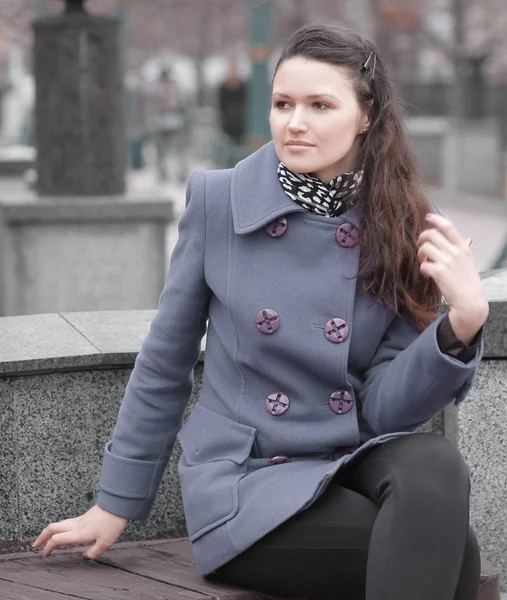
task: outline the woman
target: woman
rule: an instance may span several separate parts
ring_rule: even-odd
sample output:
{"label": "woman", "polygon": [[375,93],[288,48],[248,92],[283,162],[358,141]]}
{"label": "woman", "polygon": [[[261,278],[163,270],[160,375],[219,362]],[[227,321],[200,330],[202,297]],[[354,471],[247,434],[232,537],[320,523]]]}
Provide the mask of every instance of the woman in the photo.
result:
{"label": "woman", "polygon": [[[203,575],[270,593],[312,597],[431,600],[476,600],[481,556],[469,521],[469,473],[457,449],[447,439],[413,431],[451,402],[461,403],[472,384],[482,353],[481,332],[489,307],[469,245],[447,219],[433,213],[418,184],[392,82],[374,44],[357,33],[331,27],[307,26],[295,33],[284,48],[273,79],[271,118],[273,141],[230,170],[193,173],[188,185],[187,201],[160,306],[132,372],[111,443],[107,444],[97,505],[80,517],[48,526],[33,545],[45,544],[44,556],[61,544],[94,542],[84,558],[97,558],[119,537],[129,519],[147,518],[176,438],[191,388],[191,377],[209,317],[204,375],[199,403],[178,436],[184,451],[179,466],[186,519],[197,567]],[[449,311],[439,315],[440,297],[444,296]]]}

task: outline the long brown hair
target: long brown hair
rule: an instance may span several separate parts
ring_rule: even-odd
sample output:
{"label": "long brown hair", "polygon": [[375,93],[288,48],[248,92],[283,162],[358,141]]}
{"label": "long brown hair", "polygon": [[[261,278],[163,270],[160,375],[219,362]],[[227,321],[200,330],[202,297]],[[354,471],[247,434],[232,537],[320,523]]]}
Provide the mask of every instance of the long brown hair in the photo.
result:
{"label": "long brown hair", "polygon": [[364,165],[364,174],[359,203],[364,207],[361,238],[362,248],[358,276],[363,279],[364,289],[384,306],[391,308],[395,313],[406,316],[422,331],[437,315],[440,302],[440,293],[436,284],[420,275],[416,241],[421,232],[429,226],[424,217],[432,208],[422,189],[413,155],[403,123],[403,114],[393,81],[376,45],[360,33],[335,26],[321,25],[308,25],[295,32],[284,46],[274,73],[282,63],[290,58],[301,57],[346,67],[362,108],[370,114],[371,120],[359,151],[358,164]]}

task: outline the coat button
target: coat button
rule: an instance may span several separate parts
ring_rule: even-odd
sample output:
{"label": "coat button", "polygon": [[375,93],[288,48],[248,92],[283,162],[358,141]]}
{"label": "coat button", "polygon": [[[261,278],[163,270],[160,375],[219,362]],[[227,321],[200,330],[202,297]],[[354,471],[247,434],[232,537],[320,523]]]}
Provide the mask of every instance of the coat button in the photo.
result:
{"label": "coat button", "polygon": [[337,390],[331,394],[329,400],[329,404],[331,408],[335,413],[340,414],[345,414],[349,412],[353,407],[354,401],[351,394],[347,391],[341,390]]}
{"label": "coat button", "polygon": [[277,416],[281,415],[287,411],[289,407],[290,402],[289,398],[285,395],[281,393],[273,393],[267,398],[266,403],[266,407],[268,411],[273,415]]}
{"label": "coat button", "polygon": [[360,230],[356,226],[349,222],[345,222],[337,228],[336,233],[336,239],[339,244],[343,247],[348,248],[352,248],[358,243],[360,234]]}
{"label": "coat button", "polygon": [[286,456],[275,456],[268,461],[268,466],[270,466],[287,463],[291,462],[290,458]]}
{"label": "coat button", "polygon": [[350,454],[351,454],[356,451],[356,447],[339,447],[335,449],[336,450],[332,453],[332,457],[334,461],[338,460],[344,456]]}
{"label": "coat button", "polygon": [[349,334],[349,327],[347,323],[343,319],[339,318],[334,318],[326,323],[325,330],[325,335],[328,340],[334,343],[340,343],[344,341],[348,338]]}
{"label": "coat button", "polygon": [[260,331],[265,334],[271,334],[277,331],[279,327],[280,323],[280,318],[277,312],[273,310],[269,309],[263,309],[257,314],[256,319],[256,325],[259,330]]}
{"label": "coat button", "polygon": [[265,231],[272,237],[279,237],[283,235],[286,231],[288,226],[288,222],[286,217],[283,216],[265,226]]}

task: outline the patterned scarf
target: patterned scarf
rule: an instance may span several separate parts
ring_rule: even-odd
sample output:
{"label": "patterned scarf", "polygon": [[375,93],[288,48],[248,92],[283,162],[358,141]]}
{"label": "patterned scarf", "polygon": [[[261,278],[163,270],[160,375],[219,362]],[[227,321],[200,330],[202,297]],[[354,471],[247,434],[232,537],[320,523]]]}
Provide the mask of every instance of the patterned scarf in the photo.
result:
{"label": "patterned scarf", "polygon": [[355,202],[359,188],[363,178],[363,170],[347,172],[334,178],[327,184],[311,174],[297,174],[289,170],[281,161],[278,166],[278,175],[280,183],[285,192],[290,198],[303,207],[306,211],[331,217],[336,217],[350,209]]}

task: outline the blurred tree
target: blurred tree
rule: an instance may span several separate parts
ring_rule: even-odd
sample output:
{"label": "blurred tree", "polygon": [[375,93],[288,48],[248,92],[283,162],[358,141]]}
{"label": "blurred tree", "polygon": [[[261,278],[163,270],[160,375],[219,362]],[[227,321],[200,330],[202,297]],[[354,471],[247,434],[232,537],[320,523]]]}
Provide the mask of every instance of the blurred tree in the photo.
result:
{"label": "blurred tree", "polygon": [[[481,44],[474,43],[473,56],[491,55],[499,73],[502,68],[507,81],[507,45],[505,32],[507,27],[507,0],[267,0],[272,3],[273,35],[274,48],[279,47],[295,28],[306,22],[320,21],[329,22],[336,21],[362,30],[376,39],[387,59],[403,80],[417,69],[413,66],[422,48],[438,49],[444,59],[453,65],[456,59],[456,48],[460,43],[444,37],[432,28],[427,17],[439,7],[453,15],[457,30],[464,31],[465,46],[470,52],[470,40],[474,32],[481,28]],[[227,55],[245,47],[247,38],[247,19],[244,0],[124,0],[129,12],[130,30],[126,67],[134,70],[149,58],[166,51],[185,54],[201,65],[203,57],[219,54]],[[0,64],[8,46],[13,43],[29,46],[32,41],[31,23],[41,9],[50,13],[60,12],[63,0],[0,0]],[[87,0],[90,12],[111,13],[118,5],[120,0]],[[484,68],[493,61],[484,60]]]}

